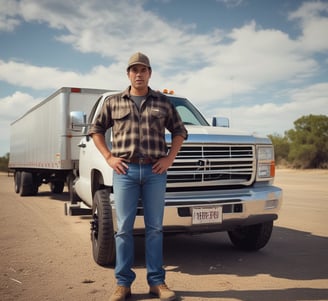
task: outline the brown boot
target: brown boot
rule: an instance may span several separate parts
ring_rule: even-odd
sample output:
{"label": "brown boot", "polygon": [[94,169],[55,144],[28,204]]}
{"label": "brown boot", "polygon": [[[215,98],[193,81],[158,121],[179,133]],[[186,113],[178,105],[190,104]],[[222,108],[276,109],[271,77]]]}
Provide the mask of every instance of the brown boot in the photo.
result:
{"label": "brown boot", "polygon": [[151,286],[150,289],[149,293],[151,294],[159,297],[161,301],[169,301],[176,300],[176,296],[174,292],[168,288],[166,284],[164,283],[159,285],[153,286]]}
{"label": "brown boot", "polygon": [[131,296],[131,289],[129,287],[121,286],[117,286],[114,292],[111,296],[109,300],[110,301],[123,301],[127,298]]}

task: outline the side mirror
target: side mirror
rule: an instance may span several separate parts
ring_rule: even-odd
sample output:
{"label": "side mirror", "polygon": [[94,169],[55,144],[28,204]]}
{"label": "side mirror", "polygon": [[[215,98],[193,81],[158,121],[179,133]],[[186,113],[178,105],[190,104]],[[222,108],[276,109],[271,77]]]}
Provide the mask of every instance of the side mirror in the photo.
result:
{"label": "side mirror", "polygon": [[81,132],[83,128],[87,126],[86,121],[86,115],[84,112],[78,111],[74,111],[70,112],[70,120],[69,129],[76,132]]}
{"label": "side mirror", "polygon": [[213,117],[212,120],[212,126],[217,127],[224,127],[229,128],[230,126],[229,122],[229,118],[223,117]]}

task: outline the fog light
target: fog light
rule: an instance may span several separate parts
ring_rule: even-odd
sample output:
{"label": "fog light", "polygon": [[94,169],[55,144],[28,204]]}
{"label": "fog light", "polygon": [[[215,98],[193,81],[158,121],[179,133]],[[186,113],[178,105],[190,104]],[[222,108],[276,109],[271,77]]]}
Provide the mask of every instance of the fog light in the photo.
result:
{"label": "fog light", "polygon": [[265,209],[273,209],[277,208],[278,204],[278,200],[276,199],[272,199],[274,200],[266,200],[265,205]]}

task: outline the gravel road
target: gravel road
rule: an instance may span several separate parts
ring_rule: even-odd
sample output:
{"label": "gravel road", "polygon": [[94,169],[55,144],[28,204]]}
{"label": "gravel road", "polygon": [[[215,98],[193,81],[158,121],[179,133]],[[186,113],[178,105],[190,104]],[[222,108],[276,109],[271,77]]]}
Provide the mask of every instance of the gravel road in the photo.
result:
{"label": "gravel road", "polygon": [[[279,219],[275,223],[273,235],[268,245],[257,253],[246,253],[234,249],[225,233],[218,233],[192,236],[182,235],[165,238],[164,252],[167,275],[167,284],[176,291],[179,300],[270,301],[289,301],[328,300],[328,171],[301,171],[278,169],[275,184],[284,189],[284,200]],[[98,266],[92,259],[88,216],[64,216],[64,202],[69,198],[66,191],[61,195],[51,195],[47,186],[41,187],[39,195],[34,197],[21,197],[14,193],[13,178],[3,173],[0,176],[0,228],[0,300],[30,300],[34,301],[45,300],[58,301],[62,300],[99,301],[108,300],[115,284],[115,280],[112,269]],[[149,296],[145,275],[143,244],[143,238],[136,238],[135,270],[138,276],[132,287],[133,295],[129,300],[157,300]]]}

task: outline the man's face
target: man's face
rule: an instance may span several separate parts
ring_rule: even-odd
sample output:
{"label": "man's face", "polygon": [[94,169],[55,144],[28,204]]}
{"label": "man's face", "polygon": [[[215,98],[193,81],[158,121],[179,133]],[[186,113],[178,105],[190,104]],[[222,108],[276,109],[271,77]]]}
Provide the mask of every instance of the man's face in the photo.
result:
{"label": "man's face", "polygon": [[132,87],[138,90],[142,90],[148,88],[148,83],[151,76],[151,69],[143,65],[139,64],[135,65],[134,65],[129,69],[128,74],[131,84]]}

